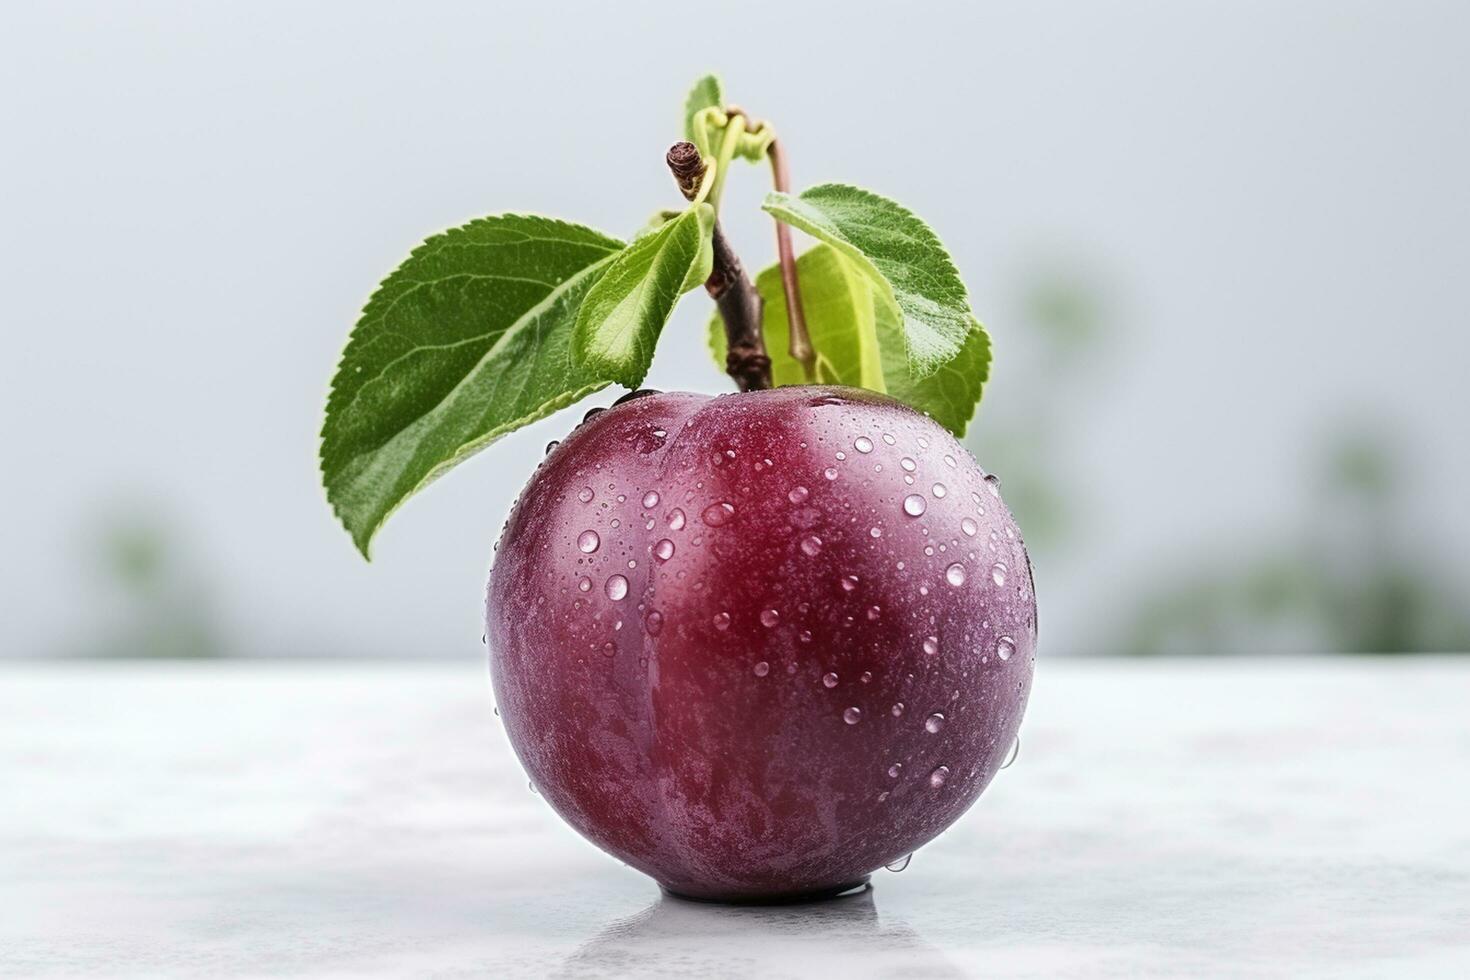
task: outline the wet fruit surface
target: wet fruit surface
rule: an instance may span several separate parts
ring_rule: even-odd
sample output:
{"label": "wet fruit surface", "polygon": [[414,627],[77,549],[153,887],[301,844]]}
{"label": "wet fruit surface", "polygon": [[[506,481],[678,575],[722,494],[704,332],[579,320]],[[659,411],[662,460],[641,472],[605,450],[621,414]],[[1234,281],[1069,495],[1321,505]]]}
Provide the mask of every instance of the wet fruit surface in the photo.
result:
{"label": "wet fruit surface", "polygon": [[583,835],[676,893],[705,898],[760,899],[836,890],[904,857],[944,830],[973,803],[1011,752],[1031,683],[1036,635],[1035,601],[1027,555],[995,481],[941,426],[888,398],[849,388],[785,388],[716,398],[676,393],[642,396],[594,416],[550,453],[517,502],[497,550],[486,603],[492,677],[501,718],[538,791]]}

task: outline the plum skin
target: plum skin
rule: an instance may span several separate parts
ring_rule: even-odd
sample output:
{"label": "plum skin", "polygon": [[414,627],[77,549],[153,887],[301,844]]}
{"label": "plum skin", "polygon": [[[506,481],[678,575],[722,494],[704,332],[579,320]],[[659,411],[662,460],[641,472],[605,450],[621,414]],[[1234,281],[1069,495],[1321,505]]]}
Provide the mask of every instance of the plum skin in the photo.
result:
{"label": "plum skin", "polygon": [[866,391],[832,387],[791,387],[735,395],[653,394],[615,406],[581,425],[545,459],[516,502],[497,549],[487,592],[486,621],[493,691],[511,743],[541,795],[582,835],[679,896],[725,901],[756,901],[820,895],[846,889],[937,836],[974,803],[1010,751],[1029,694],[1034,668],[1036,613],[1029,559],[997,486],[946,429],[895,400]]}

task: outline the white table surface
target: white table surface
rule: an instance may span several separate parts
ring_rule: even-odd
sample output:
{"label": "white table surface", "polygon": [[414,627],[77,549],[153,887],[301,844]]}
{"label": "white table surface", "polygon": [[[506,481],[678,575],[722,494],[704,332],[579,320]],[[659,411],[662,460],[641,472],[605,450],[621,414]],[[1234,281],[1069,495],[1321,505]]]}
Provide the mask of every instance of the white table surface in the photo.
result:
{"label": "white table surface", "polygon": [[1042,661],[1017,760],[953,829],[918,853],[904,873],[879,872],[867,894],[823,904],[765,909],[704,906],[661,897],[654,883],[583,842],[530,790],[494,716],[481,664],[0,664],[0,974],[446,976],[829,977],[1207,975],[1470,976],[1470,658],[1180,661]]}

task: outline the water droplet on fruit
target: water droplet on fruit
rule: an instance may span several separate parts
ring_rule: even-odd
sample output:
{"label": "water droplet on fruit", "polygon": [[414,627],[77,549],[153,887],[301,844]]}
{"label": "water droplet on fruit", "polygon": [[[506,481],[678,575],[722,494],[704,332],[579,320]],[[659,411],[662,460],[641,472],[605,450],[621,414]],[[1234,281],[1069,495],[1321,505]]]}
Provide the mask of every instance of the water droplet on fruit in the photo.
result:
{"label": "water droplet on fruit", "polygon": [[964,585],[966,578],[966,572],[963,564],[957,562],[948,566],[945,573],[946,581],[952,586],[958,587]]}
{"label": "water droplet on fruit", "polygon": [[944,498],[947,493],[946,487],[941,483],[935,483],[932,488],[932,492],[935,498]]}
{"label": "water droplet on fruit", "polygon": [[665,538],[657,542],[653,549],[654,556],[661,561],[666,561],[673,557],[676,551],[676,545],[669,539]]}
{"label": "water droplet on fruit", "polygon": [[859,583],[859,578],[855,575],[846,575],[841,578],[841,586],[844,591],[849,592],[855,590]]}
{"label": "water droplet on fruit", "polygon": [[984,479],[992,496],[999,498],[1000,494],[1000,479],[993,474],[987,474]]}
{"label": "water droplet on fruit", "polygon": [[802,630],[798,635],[799,641],[803,643],[810,643],[812,640],[812,633],[808,630]]}
{"label": "water droplet on fruit", "polygon": [[579,501],[586,503],[591,501],[594,496],[594,492],[591,487],[585,487],[579,491],[578,496]]}
{"label": "water droplet on fruit", "polygon": [[1011,750],[1006,759],[999,768],[1003,770],[1012,765],[1016,760],[1018,756],[1020,747],[1020,740],[1018,734],[1013,743]]}
{"label": "water droplet on fruit", "polygon": [[881,617],[881,606],[873,605],[866,610],[866,616],[869,621],[875,621]]}
{"label": "water droplet on fruit", "polygon": [[828,672],[822,677],[822,682],[825,687],[830,689],[836,686],[839,679],[837,674],[833,672]]}
{"label": "water droplet on fruit", "polygon": [[908,494],[903,501],[903,511],[910,516],[917,517],[925,513],[926,507],[926,501],[920,494]]}
{"label": "water droplet on fruit", "polygon": [[991,572],[991,577],[996,586],[1001,586],[1005,584],[1007,569],[1004,563],[998,562],[993,565]]}
{"label": "water droplet on fruit", "polygon": [[903,766],[901,762],[895,763],[888,768],[887,775],[891,778],[897,778],[900,776]]}
{"label": "water droplet on fruit", "polygon": [[662,614],[656,610],[650,610],[645,617],[645,626],[648,633],[653,636],[657,636],[661,631],[663,620]]}
{"label": "water droplet on fruit", "polygon": [[859,678],[860,682],[866,684],[872,680],[873,675],[871,671],[864,671]]}
{"label": "water droplet on fruit", "polygon": [[935,655],[939,650],[937,637],[933,636],[927,636],[924,640],[922,646],[924,652],[929,655]]}
{"label": "water droplet on fruit", "polygon": [[730,522],[735,514],[735,506],[727,501],[708,506],[701,514],[701,518],[706,525],[712,527],[720,527]]}
{"label": "water droplet on fruit", "polygon": [[955,459],[952,455],[946,454],[943,458],[946,464],[951,467],[955,467],[957,464]]}
{"label": "water droplet on fruit", "polygon": [[598,550],[600,543],[600,536],[593,530],[589,529],[582,532],[579,536],[577,542],[579,550],[586,554],[590,554]]}
{"label": "water droplet on fruit", "polygon": [[854,706],[846,709],[843,714],[844,721],[849,725],[857,724],[862,719],[862,713],[860,708]]}
{"label": "water droplet on fruit", "polygon": [[878,795],[877,800],[881,803],[885,801],[890,795],[888,791],[883,791]]}
{"label": "water droplet on fruit", "polygon": [[904,712],[905,705],[901,702],[897,702],[891,707],[891,712],[894,717],[900,717]]}
{"label": "water droplet on fruit", "polygon": [[978,525],[974,520],[968,517],[964,517],[961,521],[961,530],[968,536],[974,536],[978,531]]}
{"label": "water droplet on fruit", "polygon": [[909,865],[913,854],[909,854],[893,862],[886,864],[885,868],[891,872],[896,873],[904,871]]}
{"label": "water droplet on fruit", "polygon": [[829,467],[825,469],[823,476],[828,480],[832,481],[836,479],[838,475],[838,470],[834,467]]}
{"label": "water droplet on fruit", "polygon": [[788,500],[793,504],[800,504],[806,501],[809,496],[809,490],[804,486],[799,485],[792,488],[788,494]]}
{"label": "water droplet on fruit", "polygon": [[528,789],[531,793],[539,795],[539,791],[531,780],[528,780]]}
{"label": "water droplet on fruit", "polygon": [[682,509],[675,507],[668,516],[667,522],[670,529],[676,531],[683,529],[686,523],[686,518]]}
{"label": "water droplet on fruit", "polygon": [[727,629],[730,625],[731,619],[730,615],[725,612],[720,612],[713,617],[713,625],[718,629],[722,631]]}
{"label": "water droplet on fruit", "polygon": [[926,731],[931,734],[936,734],[943,730],[946,721],[945,716],[941,713],[935,712],[926,719],[924,725]]}
{"label": "water droplet on fruit", "polygon": [[838,461],[843,461],[847,458],[845,452],[841,451],[837,451],[834,455]]}
{"label": "water droplet on fruit", "polygon": [[602,650],[604,656],[609,657],[615,656],[617,649],[615,644],[610,641],[603,645]]}
{"label": "water droplet on fruit", "polygon": [[760,661],[754,665],[753,671],[756,677],[765,677],[769,672],[769,664],[765,661]]}
{"label": "water droplet on fruit", "polygon": [[822,551],[822,540],[814,534],[803,539],[800,546],[803,553],[810,557],[815,557]]}
{"label": "water droplet on fruit", "polygon": [[590,591],[592,586],[592,582],[590,578],[586,576],[581,576],[577,582],[577,586],[580,591],[585,593]]}
{"label": "water droplet on fruit", "polygon": [[858,452],[866,454],[872,452],[874,446],[871,440],[865,436],[858,436],[854,442],[854,447]]}
{"label": "water droplet on fruit", "polygon": [[611,576],[606,580],[604,589],[608,598],[618,602],[627,596],[629,585],[628,581],[622,574],[616,574]]}
{"label": "water droplet on fruit", "polygon": [[1015,643],[1009,636],[1002,636],[997,640],[996,647],[996,651],[998,658],[1002,661],[1008,661],[1015,651]]}
{"label": "water droplet on fruit", "polygon": [[884,443],[891,446],[894,445],[896,441],[894,436],[886,432],[882,434],[882,439]]}
{"label": "water droplet on fruit", "polygon": [[875,539],[881,538],[883,532],[881,528],[882,527],[874,526],[869,531],[871,537]]}
{"label": "water droplet on fruit", "polygon": [[559,445],[559,441],[553,440],[546,444],[544,454],[548,455]]}
{"label": "water droplet on fruit", "polygon": [[931,787],[936,788],[942,787],[946,782],[950,772],[949,767],[941,765],[931,772],[929,779]]}
{"label": "water droplet on fruit", "polygon": [[761,611],[759,618],[762,625],[768,628],[776,626],[779,622],[780,616],[778,610],[771,608]]}
{"label": "water droplet on fruit", "polygon": [[641,455],[647,455],[661,448],[664,444],[664,440],[667,433],[662,429],[656,429],[640,431],[634,436],[626,437],[625,441],[633,442],[635,451]]}
{"label": "water droplet on fruit", "polygon": [[642,504],[645,509],[651,509],[657,506],[661,499],[659,494],[655,491],[650,490],[642,497]]}

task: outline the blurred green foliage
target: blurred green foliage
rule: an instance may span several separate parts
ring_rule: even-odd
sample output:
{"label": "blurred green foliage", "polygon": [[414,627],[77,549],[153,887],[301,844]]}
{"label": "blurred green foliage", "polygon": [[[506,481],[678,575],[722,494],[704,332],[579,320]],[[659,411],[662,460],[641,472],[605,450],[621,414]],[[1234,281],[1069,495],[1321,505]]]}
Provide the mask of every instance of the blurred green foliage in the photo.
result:
{"label": "blurred green foliage", "polygon": [[[1414,538],[1405,486],[1407,469],[1395,452],[1406,440],[1373,424],[1353,419],[1323,440],[1308,473],[1308,513],[1287,521],[1287,535],[1264,528],[1234,527],[1228,543],[1200,541],[1137,581],[1149,584],[1110,598],[1123,625],[1094,649],[1105,654],[1206,654],[1328,651],[1354,653],[1470,650],[1470,593],[1460,563],[1435,552],[1433,542]],[[1032,558],[1044,567],[1064,558],[1085,557],[1084,479],[1068,466],[1067,437],[1086,390],[1099,376],[1098,366],[1115,346],[1117,328],[1106,280],[1073,263],[1050,259],[1022,284],[1018,322],[1007,325],[1002,367],[970,440],[978,458],[1004,478],[1005,498],[1023,529]]]}
{"label": "blurred green foliage", "polygon": [[119,502],[109,507],[92,525],[84,540],[84,561],[95,586],[84,609],[91,615],[82,638],[72,640],[68,652],[78,656],[99,657],[198,658],[221,656],[225,652],[204,570],[185,544],[186,538],[157,507]]}
{"label": "blurred green foliage", "polygon": [[1024,341],[1003,353],[1004,365],[999,372],[1004,411],[982,405],[980,423],[972,427],[970,441],[980,461],[1003,478],[1006,501],[1025,530],[1027,545],[1033,555],[1049,556],[1070,547],[1081,533],[1067,489],[1081,482],[1066,467],[1066,451],[1060,446],[1073,407],[1055,393],[1073,391],[1095,368],[1108,333],[1108,313],[1105,292],[1092,275],[1070,264],[1047,262],[1027,277],[1021,286],[1020,323],[1009,333]]}
{"label": "blurred green foliage", "polygon": [[1282,650],[1357,653],[1455,652],[1470,650],[1470,589],[1460,572],[1410,536],[1393,438],[1354,424],[1332,440],[1318,464],[1309,516],[1292,525],[1300,530],[1293,536],[1249,534],[1246,540],[1276,543],[1231,562],[1207,554],[1193,568],[1150,578],[1171,584],[1143,598],[1116,647],[1135,654],[1276,652]]}

